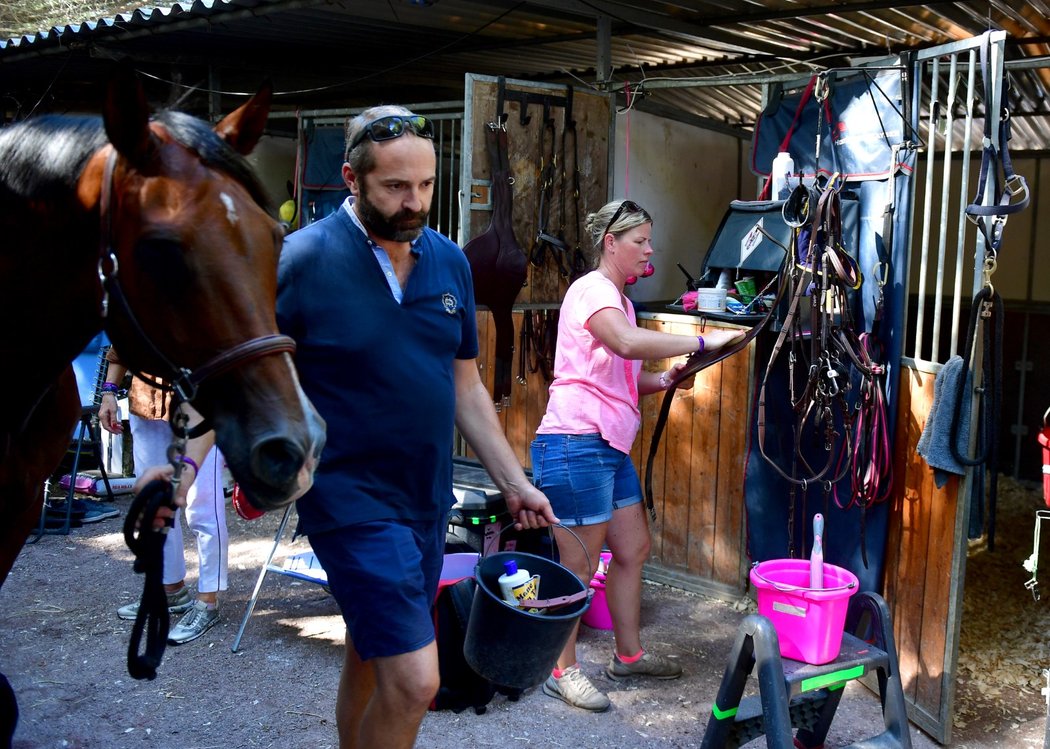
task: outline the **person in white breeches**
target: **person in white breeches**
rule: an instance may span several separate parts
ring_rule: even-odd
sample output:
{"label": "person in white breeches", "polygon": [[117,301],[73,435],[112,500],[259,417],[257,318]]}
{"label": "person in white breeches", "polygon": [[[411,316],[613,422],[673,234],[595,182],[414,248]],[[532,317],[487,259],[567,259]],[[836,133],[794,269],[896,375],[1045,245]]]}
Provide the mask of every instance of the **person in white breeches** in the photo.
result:
{"label": "person in white breeches", "polygon": [[[228,540],[223,483],[224,459],[216,446],[211,448],[188,492],[185,513],[186,524],[196,537],[199,561],[197,588],[197,598],[211,604],[217,604],[217,593],[227,590],[228,560]],[[167,451],[172,439],[171,429],[166,421],[141,418],[132,414],[130,418],[136,472],[140,473],[146,468],[167,462]],[[169,530],[164,547],[163,582],[176,590],[184,586],[187,572],[184,550],[182,512],[180,508],[176,513],[173,526]]]}
{"label": "person in white breeches", "polygon": [[[169,633],[169,643],[181,644],[198,638],[218,622],[218,595],[227,589],[229,541],[226,522],[223,474],[224,460],[217,447],[212,447],[201,466],[185,458],[186,479],[192,480],[186,499],[185,520],[196,539],[199,563],[196,598],[192,597],[186,584],[187,568],[185,559],[181,509],[176,512],[173,525],[168,532],[163,549],[163,583],[167,595],[169,612],[182,616]],[[133,377],[128,393],[129,415],[136,472],[140,476],[149,468],[169,462],[168,451],[173,436],[169,422],[171,402],[169,394],[150,385],[138,377]],[[116,403],[118,384],[125,378],[126,370],[112,348],[107,355],[109,362],[99,413],[100,424],[108,431],[119,435],[123,430]],[[118,618],[132,620],[136,618],[139,605],[137,601],[118,608]]]}

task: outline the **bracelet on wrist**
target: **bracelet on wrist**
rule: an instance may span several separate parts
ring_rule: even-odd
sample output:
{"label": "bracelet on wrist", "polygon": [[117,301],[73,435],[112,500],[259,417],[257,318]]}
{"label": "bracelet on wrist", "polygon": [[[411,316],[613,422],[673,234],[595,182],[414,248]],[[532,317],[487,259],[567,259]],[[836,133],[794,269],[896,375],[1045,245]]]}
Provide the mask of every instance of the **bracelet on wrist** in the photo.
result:
{"label": "bracelet on wrist", "polygon": [[101,389],[102,393],[111,393],[115,394],[118,392],[119,388],[117,384],[112,382],[106,382],[102,384]]}
{"label": "bracelet on wrist", "polygon": [[703,337],[698,335],[697,338],[699,346],[696,353],[703,353],[705,349],[705,342]]}
{"label": "bracelet on wrist", "polygon": [[667,376],[668,372],[665,371],[660,373],[658,380],[660,386],[662,390],[666,390],[670,387],[670,383]]}
{"label": "bracelet on wrist", "polygon": [[199,468],[196,462],[191,458],[185,455],[181,455],[180,459],[183,464],[191,466],[194,469],[195,475],[199,475]]}

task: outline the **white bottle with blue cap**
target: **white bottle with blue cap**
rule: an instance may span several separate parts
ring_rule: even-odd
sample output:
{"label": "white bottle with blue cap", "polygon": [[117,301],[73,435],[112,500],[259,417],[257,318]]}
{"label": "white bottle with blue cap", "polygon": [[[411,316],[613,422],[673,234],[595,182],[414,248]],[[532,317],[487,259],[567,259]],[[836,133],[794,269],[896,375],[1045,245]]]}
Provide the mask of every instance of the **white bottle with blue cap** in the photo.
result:
{"label": "white bottle with blue cap", "polygon": [[527,570],[518,568],[516,560],[512,559],[504,562],[505,573],[498,578],[498,583],[504,600],[510,604],[515,606],[519,605],[518,598],[515,596],[514,589],[521,586],[530,580],[531,576]]}

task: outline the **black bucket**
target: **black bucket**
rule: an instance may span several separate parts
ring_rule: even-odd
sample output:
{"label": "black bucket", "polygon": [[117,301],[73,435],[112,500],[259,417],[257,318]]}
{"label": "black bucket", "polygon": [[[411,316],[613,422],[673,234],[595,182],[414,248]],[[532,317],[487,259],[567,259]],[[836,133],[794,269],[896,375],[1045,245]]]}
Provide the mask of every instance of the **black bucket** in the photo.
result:
{"label": "black bucket", "polygon": [[[472,604],[464,645],[464,658],[478,674],[498,685],[521,689],[537,686],[548,677],[572,631],[590,604],[592,591],[570,570],[548,559],[528,553],[507,551],[481,558],[475,572],[477,587]],[[507,603],[502,598],[497,580],[504,572],[504,562],[514,560],[519,568],[540,575],[540,595],[546,600],[582,596],[565,605],[549,608],[543,613],[533,613]]]}

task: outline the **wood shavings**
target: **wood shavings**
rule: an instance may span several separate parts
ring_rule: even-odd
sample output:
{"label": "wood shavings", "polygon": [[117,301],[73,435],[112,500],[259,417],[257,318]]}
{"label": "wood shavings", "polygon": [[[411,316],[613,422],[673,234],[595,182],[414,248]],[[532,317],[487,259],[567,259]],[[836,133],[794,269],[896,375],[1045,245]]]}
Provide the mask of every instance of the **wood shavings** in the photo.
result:
{"label": "wood shavings", "polygon": [[[971,540],[967,557],[959,649],[954,726],[957,731],[985,732],[1016,723],[1035,719],[1046,713],[1046,704],[1040,690],[1047,684],[1042,670],[1050,666],[1050,593],[1037,602],[1024,584],[1031,576],[1023,566],[1032,553],[1033,529],[1037,510],[1045,508],[1041,492],[1000,475],[994,552],[988,550],[987,537]],[[1041,550],[1045,578],[1050,582],[1050,551],[1050,547]]]}

